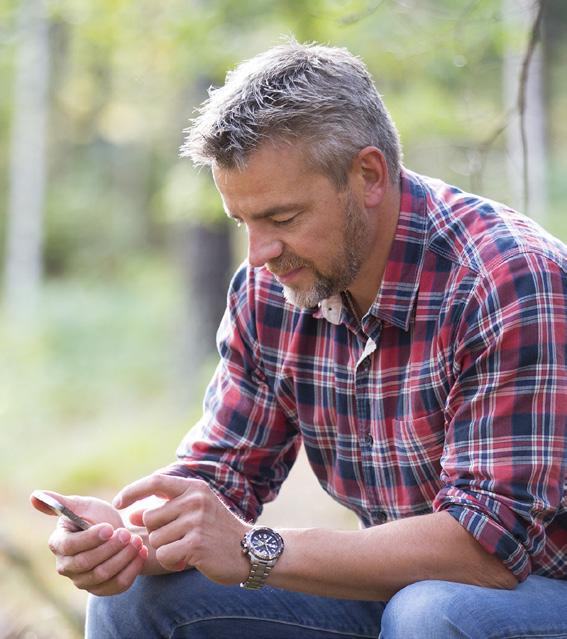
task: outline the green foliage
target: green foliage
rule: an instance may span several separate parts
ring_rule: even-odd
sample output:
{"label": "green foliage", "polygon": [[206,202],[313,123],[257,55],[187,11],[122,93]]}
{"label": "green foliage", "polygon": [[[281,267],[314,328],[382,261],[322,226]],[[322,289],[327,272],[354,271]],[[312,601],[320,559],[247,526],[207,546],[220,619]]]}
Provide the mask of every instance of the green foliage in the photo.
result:
{"label": "green foliage", "polygon": [[[97,278],[53,282],[46,288],[41,305],[41,313],[16,326],[5,323],[0,327],[0,341],[4,364],[0,370],[0,419],[6,426],[0,456],[0,467],[5,478],[29,477],[30,469],[22,460],[33,459],[33,474],[48,479],[47,471],[69,472],[67,461],[75,459],[84,476],[97,477],[106,483],[136,464],[128,460],[126,441],[128,431],[138,454],[148,449],[151,429],[166,431],[172,427],[174,411],[176,327],[172,319],[178,313],[178,301],[172,273],[159,262],[138,260],[124,264],[120,273],[111,279]],[[107,477],[103,478],[121,454],[124,460]],[[114,444],[119,446],[106,465],[101,459],[113,450]],[[151,412],[158,406],[163,415],[161,426],[157,428],[160,418]],[[156,461],[137,456],[137,463],[148,465]],[[181,437],[181,425],[177,422],[173,440]],[[54,464],[62,450],[63,456],[59,464]],[[174,445],[169,451],[169,459],[173,456]]]}
{"label": "green foliage", "polygon": [[[118,487],[171,461],[178,441],[200,413],[199,404],[186,408],[187,385],[199,387],[191,396],[199,397],[212,367],[208,366],[186,380],[178,363],[183,305],[168,240],[180,220],[218,223],[226,218],[207,172],[194,173],[188,161],[177,159],[183,129],[211,85],[222,84],[227,69],[293,34],[300,41],[316,40],[349,48],[365,60],[400,130],[408,166],[504,200],[508,195],[502,135],[489,153],[483,184],[478,184],[478,148],[502,118],[502,57],[510,42],[523,51],[526,30],[504,28],[499,0],[286,0],[165,0],[49,0],[51,57],[48,169],[44,250],[47,280],[38,312],[16,326],[0,316],[0,423],[2,427],[0,474],[7,498],[3,508],[28,531],[34,514],[25,505],[25,495],[38,486],[69,492],[112,496]],[[547,0],[550,13],[546,33],[548,83],[550,229],[567,240],[566,201],[567,77],[565,73],[567,13],[565,0]],[[0,193],[8,194],[9,147],[20,0],[0,1]],[[0,258],[4,250],[6,196],[0,202]]]}
{"label": "green foliage", "polygon": [[[184,125],[211,85],[221,83],[228,67],[279,41],[283,33],[349,47],[367,62],[402,134],[407,164],[417,169],[436,173],[467,188],[472,187],[476,145],[485,140],[501,118],[501,67],[503,49],[512,40],[525,44],[526,32],[504,29],[499,4],[489,0],[425,0],[419,3],[394,0],[338,0],[288,1],[174,0],[157,4],[148,0],[57,0],[49,3],[52,53],[49,171],[45,233],[45,260],[50,282],[46,291],[43,324],[27,339],[4,335],[19,380],[24,380],[51,425],[51,414],[89,420],[99,407],[115,404],[108,380],[118,378],[146,390],[154,384],[153,372],[166,364],[156,359],[153,367],[132,368],[132,354],[138,347],[148,358],[154,350],[141,348],[144,339],[150,339],[167,288],[150,282],[148,290],[158,303],[142,311],[134,286],[140,276],[125,284],[124,273],[148,254],[160,261],[166,253],[170,225],[184,218],[216,223],[225,217],[206,171],[195,173],[187,160],[176,159]],[[566,133],[563,115],[567,91],[564,69],[565,50],[560,25],[565,26],[565,7],[558,1],[549,3],[554,16],[549,35],[557,64],[550,64],[550,187],[552,211],[562,211],[565,198],[562,178],[565,162],[560,152]],[[17,39],[17,0],[5,0],[0,7],[0,86],[11,87]],[[484,192],[503,199],[507,197],[501,136],[491,154]],[[0,139],[8,141],[11,117],[11,90],[0,92]],[[0,144],[0,188],[6,194],[9,144]],[[109,333],[121,336],[111,359],[98,344]],[[148,321],[140,333],[124,328],[141,315]],[[18,397],[17,382],[7,380],[8,396]],[[557,213],[550,222],[563,233]]]}
{"label": "green foliage", "polygon": [[[490,0],[425,0],[419,3],[394,0],[338,0],[288,1],[174,0],[157,4],[148,0],[59,0],[49,3],[52,50],[52,88],[46,258],[49,273],[56,275],[85,271],[102,264],[117,264],[151,245],[163,246],[169,223],[183,218],[217,221],[224,216],[219,201],[204,177],[192,174],[188,161],[175,158],[183,137],[181,129],[203,99],[210,84],[221,84],[228,67],[279,41],[282,34],[293,34],[300,40],[315,40],[346,46],[364,58],[373,73],[400,129],[408,163],[420,162],[425,149],[446,148],[430,170],[469,187],[471,168],[464,162],[457,174],[452,169],[454,155],[483,141],[501,117],[501,66],[503,46],[513,38],[521,48],[525,42],[525,31],[503,29],[500,4]],[[10,87],[16,39],[15,30],[17,1],[2,3],[0,39],[9,44],[0,56],[0,85]],[[10,120],[10,91],[0,93],[0,139],[8,139]],[[0,186],[7,188],[8,145],[0,145]],[[561,126],[563,109],[557,107],[552,127]],[[552,1],[559,23],[564,11]],[[558,64],[550,70],[556,76],[564,67]],[[500,153],[502,137],[493,152]]]}
{"label": "green foliage", "polygon": [[173,222],[185,219],[189,213],[193,220],[201,222],[218,223],[227,219],[209,171],[205,169],[197,171],[187,161],[175,164],[165,176],[163,188],[160,193],[162,204],[161,208],[168,222]]}
{"label": "green foliage", "polygon": [[[0,335],[7,367],[0,375],[0,416],[13,426],[16,444],[22,433],[69,433],[78,424],[95,424],[108,434],[107,424],[130,423],[152,396],[164,397],[174,385],[171,357],[172,327],[164,324],[180,313],[172,273],[163,269],[171,226],[185,218],[217,224],[225,215],[207,172],[194,173],[188,160],[177,159],[183,128],[211,84],[221,84],[228,67],[279,41],[283,34],[345,46],[365,59],[401,131],[407,164],[471,188],[477,157],[474,149],[493,129],[501,118],[501,68],[504,46],[513,39],[521,49],[527,33],[503,28],[501,5],[490,0],[425,0],[419,3],[394,0],[292,0],[284,3],[273,0],[172,0],[161,4],[145,0],[57,0],[49,3],[52,58],[48,189],[44,249],[48,280],[41,312],[32,330],[22,333],[5,324]],[[559,25],[566,26],[564,5],[550,1],[554,15],[550,41],[557,64],[550,64],[550,161],[551,227],[565,238],[561,216],[566,196],[564,185],[565,159],[560,142],[567,133],[563,116],[567,91],[564,69],[565,49]],[[11,87],[17,39],[17,0],[5,0],[0,7],[0,86]],[[490,156],[484,184],[486,194],[507,199],[501,136]],[[11,116],[11,90],[0,92],[0,139],[8,141]],[[9,145],[0,144],[0,188],[6,194]],[[123,442],[120,426],[111,427],[116,446]],[[83,466],[84,478],[103,464],[98,461],[91,470]],[[5,216],[0,216],[0,240]]]}

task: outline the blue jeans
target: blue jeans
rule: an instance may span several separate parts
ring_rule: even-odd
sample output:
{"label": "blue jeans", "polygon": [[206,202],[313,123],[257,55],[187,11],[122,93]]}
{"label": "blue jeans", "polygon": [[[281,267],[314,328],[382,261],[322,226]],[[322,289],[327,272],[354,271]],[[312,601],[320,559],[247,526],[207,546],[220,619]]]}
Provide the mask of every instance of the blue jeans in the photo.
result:
{"label": "blue jeans", "polygon": [[248,639],[347,639],[351,638],[414,639],[497,639],[544,638],[567,639],[567,581],[532,576],[512,591],[491,589],[439,581],[418,582],[399,591],[388,603],[340,600],[294,593],[266,587],[258,592],[213,584],[196,570],[164,576],[139,577],[129,591],[113,597],[89,597],[86,639],[233,639],[237,637]]}

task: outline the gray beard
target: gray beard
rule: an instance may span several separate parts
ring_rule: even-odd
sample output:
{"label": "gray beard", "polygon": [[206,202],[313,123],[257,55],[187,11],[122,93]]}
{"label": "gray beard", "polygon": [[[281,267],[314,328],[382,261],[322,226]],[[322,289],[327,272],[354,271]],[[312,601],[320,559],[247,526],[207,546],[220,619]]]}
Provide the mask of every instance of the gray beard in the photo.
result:
{"label": "gray beard", "polygon": [[346,290],[352,283],[358,274],[362,265],[363,257],[368,247],[369,239],[361,212],[350,195],[345,207],[344,243],[341,254],[334,259],[327,274],[323,274],[307,264],[305,266],[311,269],[315,276],[315,281],[312,287],[306,290],[297,290],[284,285],[283,290],[285,299],[290,303],[301,308],[314,308],[323,301]]}
{"label": "gray beard", "polygon": [[331,280],[324,278],[317,280],[311,289],[302,291],[283,285],[284,298],[290,303],[301,308],[311,308],[315,307],[322,301],[332,296],[336,288]]}

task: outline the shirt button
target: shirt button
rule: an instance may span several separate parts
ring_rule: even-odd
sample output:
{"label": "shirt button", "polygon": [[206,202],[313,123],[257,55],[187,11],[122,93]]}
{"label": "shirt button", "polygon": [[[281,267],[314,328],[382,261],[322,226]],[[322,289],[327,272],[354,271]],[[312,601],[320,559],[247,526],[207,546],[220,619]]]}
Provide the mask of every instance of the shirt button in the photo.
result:
{"label": "shirt button", "polygon": [[371,434],[369,433],[367,433],[364,440],[367,446],[372,446],[374,442],[374,440]]}

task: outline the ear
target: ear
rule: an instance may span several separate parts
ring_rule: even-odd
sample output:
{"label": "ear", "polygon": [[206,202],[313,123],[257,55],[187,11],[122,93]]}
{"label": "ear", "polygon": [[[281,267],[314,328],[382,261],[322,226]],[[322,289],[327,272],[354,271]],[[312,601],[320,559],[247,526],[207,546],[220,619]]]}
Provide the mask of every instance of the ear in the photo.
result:
{"label": "ear", "polygon": [[364,148],[358,153],[353,162],[353,169],[359,183],[362,187],[363,191],[364,205],[367,208],[372,208],[377,206],[381,203],[387,188],[389,180],[389,175],[385,159],[383,153],[375,147],[369,146]]}

